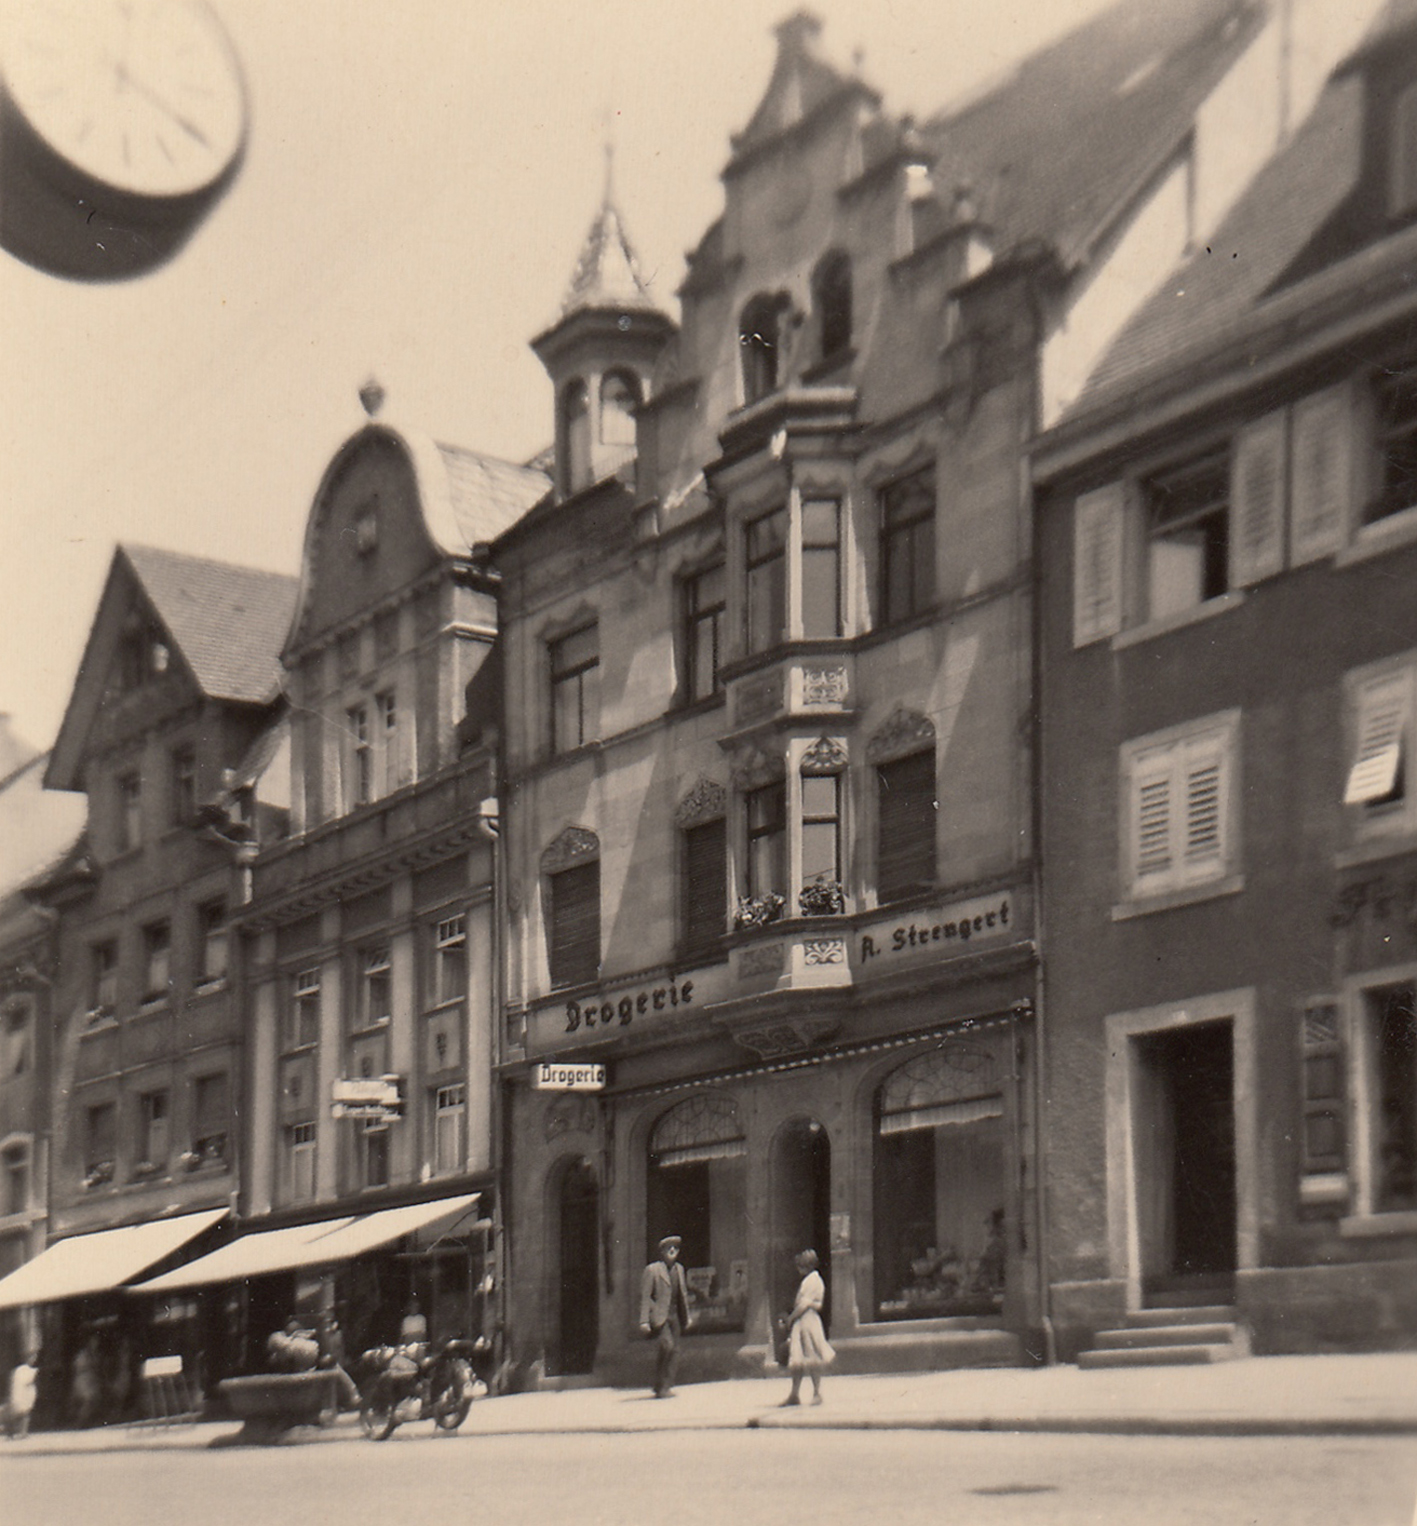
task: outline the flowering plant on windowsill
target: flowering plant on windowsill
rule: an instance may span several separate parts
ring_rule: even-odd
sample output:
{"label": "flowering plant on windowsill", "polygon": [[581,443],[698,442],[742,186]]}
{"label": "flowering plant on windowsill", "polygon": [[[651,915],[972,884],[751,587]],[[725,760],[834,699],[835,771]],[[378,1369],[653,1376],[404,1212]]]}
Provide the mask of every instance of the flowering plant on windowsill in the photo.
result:
{"label": "flowering plant on windowsill", "polygon": [[799,893],[799,905],[803,916],[842,915],[846,909],[843,887],[837,880],[818,878],[804,885]]}
{"label": "flowering plant on windowsill", "polygon": [[780,894],[769,892],[762,895],[739,898],[734,915],[734,929],[740,929],[763,926],[776,921],[782,916],[785,902]]}
{"label": "flowering plant on windowsill", "polygon": [[91,1165],[83,1180],[84,1190],[92,1190],[113,1180],[114,1172],[114,1163],[110,1161],[103,1161]]}

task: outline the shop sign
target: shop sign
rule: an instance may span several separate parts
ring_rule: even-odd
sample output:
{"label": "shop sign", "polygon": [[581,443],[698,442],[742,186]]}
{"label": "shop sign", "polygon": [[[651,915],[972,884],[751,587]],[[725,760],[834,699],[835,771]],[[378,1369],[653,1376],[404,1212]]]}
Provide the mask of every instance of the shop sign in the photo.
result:
{"label": "shop sign", "polygon": [[386,1120],[403,1117],[405,1110],[402,1076],[386,1075],[375,1078],[337,1079],[332,1082],[332,1103],[331,1112],[333,1117],[372,1120]]}
{"label": "shop sign", "polygon": [[607,1073],[605,1064],[589,1063],[540,1063],[534,1066],[532,1074],[532,1088],[540,1090],[575,1092],[600,1091],[606,1086]]}
{"label": "shop sign", "polygon": [[912,911],[909,915],[871,924],[857,934],[858,965],[864,968],[903,961],[922,953],[961,953],[974,944],[1016,935],[1015,903],[1010,892]]}
{"label": "shop sign", "polygon": [[687,975],[668,975],[655,981],[606,989],[577,998],[543,1004],[533,1009],[529,1018],[528,1044],[534,1052],[562,1050],[569,1038],[578,1043],[610,1040],[628,1030],[633,1031],[674,1018],[690,1016],[696,1009],[724,999],[727,976],[726,966],[700,968]]}

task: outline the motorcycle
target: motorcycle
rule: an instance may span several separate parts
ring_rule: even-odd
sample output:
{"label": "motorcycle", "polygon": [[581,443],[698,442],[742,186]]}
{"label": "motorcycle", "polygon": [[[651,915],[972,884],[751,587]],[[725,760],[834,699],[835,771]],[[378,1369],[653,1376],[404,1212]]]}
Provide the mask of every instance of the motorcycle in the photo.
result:
{"label": "motorcycle", "polygon": [[365,1353],[361,1363],[366,1376],[361,1385],[361,1424],[366,1436],[374,1440],[386,1440],[400,1423],[432,1419],[438,1430],[455,1432],[466,1417],[475,1396],[488,1390],[475,1374],[474,1361],[491,1347],[486,1337],[475,1340],[451,1339],[429,1347],[379,1347]]}

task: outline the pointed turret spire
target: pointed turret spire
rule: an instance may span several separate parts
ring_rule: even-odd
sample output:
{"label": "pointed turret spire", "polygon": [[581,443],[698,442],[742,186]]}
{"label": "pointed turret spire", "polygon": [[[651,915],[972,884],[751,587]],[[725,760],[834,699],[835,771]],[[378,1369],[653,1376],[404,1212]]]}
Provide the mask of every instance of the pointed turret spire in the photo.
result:
{"label": "pointed turret spire", "polygon": [[657,307],[640,272],[639,264],[614,198],[613,173],[614,146],[607,134],[605,182],[602,202],[584,242],[561,310],[563,319],[578,311],[596,309],[653,309]]}

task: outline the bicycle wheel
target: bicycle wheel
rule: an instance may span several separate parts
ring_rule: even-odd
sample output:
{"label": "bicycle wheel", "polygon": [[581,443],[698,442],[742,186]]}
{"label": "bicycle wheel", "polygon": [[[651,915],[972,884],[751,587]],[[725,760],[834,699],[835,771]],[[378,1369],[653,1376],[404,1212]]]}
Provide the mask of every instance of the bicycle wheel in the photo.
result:
{"label": "bicycle wheel", "polygon": [[465,1362],[459,1360],[449,1363],[440,1376],[431,1398],[431,1405],[435,1424],[440,1430],[456,1431],[468,1414],[471,1404],[471,1373]]}
{"label": "bicycle wheel", "polygon": [[384,1440],[390,1436],[398,1423],[397,1412],[397,1401],[386,1384],[376,1383],[361,1404],[360,1419],[364,1434],[371,1440]]}

